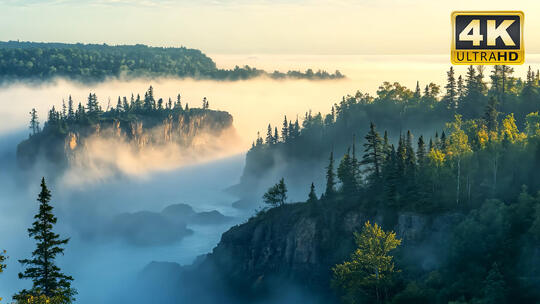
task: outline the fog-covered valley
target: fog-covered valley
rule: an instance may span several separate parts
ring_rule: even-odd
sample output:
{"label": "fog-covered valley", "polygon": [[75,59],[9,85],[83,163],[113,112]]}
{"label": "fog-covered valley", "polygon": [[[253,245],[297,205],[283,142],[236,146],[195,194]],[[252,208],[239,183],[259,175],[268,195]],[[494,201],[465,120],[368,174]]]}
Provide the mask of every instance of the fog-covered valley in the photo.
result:
{"label": "fog-covered valley", "polygon": [[[117,97],[143,93],[152,84],[158,97],[173,98],[181,92],[183,104],[189,103],[190,107],[200,107],[202,97],[208,97],[210,108],[228,111],[234,117],[233,125],[240,141],[221,141],[202,157],[196,152],[178,157],[182,150],[173,150],[165,154],[152,154],[126,162],[127,154],[114,152],[108,145],[101,152],[99,142],[94,148],[111,164],[123,169],[120,174],[103,173],[104,167],[98,167],[92,172],[86,167],[70,168],[57,179],[52,179],[49,185],[53,195],[52,201],[58,220],[55,230],[65,237],[71,237],[65,255],[57,260],[63,271],[76,278],[72,286],[78,290],[77,303],[112,303],[124,294],[146,293],[143,289],[133,290],[132,280],[152,261],[165,261],[186,265],[192,263],[197,256],[212,251],[221,238],[221,234],[234,225],[244,222],[256,212],[255,208],[235,209],[232,204],[239,198],[226,190],[239,182],[244,167],[245,153],[259,132],[264,133],[268,123],[280,127],[284,114],[291,118],[302,118],[306,110],[326,113],[343,95],[360,90],[373,93],[382,80],[398,81],[413,89],[418,79],[423,84],[430,82],[443,83],[446,59],[435,56],[419,66],[419,58],[410,56],[399,59],[391,58],[394,63],[391,67],[378,57],[371,61],[366,58],[356,58],[357,65],[344,65],[345,60],[334,62],[321,60],[327,69],[339,68],[349,78],[335,81],[280,80],[260,79],[233,82],[185,79],[136,80],[128,82],[117,80],[86,86],[59,79],[54,82],[37,86],[19,83],[0,88],[0,180],[0,246],[8,251],[7,269],[0,277],[0,296],[7,299],[17,291],[30,285],[30,281],[18,280],[17,273],[23,269],[16,260],[29,256],[35,243],[26,235],[37,209],[36,199],[40,179],[45,173],[39,170],[21,171],[17,164],[15,152],[17,144],[28,137],[28,112],[35,107],[42,122],[53,104],[58,109],[70,94],[76,102],[85,102],[89,92],[94,92],[105,109],[109,103],[115,106]],[[168,225],[168,219],[163,216],[168,207],[177,204],[189,204],[196,214],[216,210],[228,220],[190,221],[184,226]],[[292,187],[289,197],[290,201],[305,199],[307,186]],[[132,235],[135,222],[143,227],[135,239]],[[303,66],[302,60],[297,58],[298,68]],[[170,235],[171,229],[182,232]],[[248,58],[261,66],[261,61]],[[233,56],[235,63],[243,60]]]}

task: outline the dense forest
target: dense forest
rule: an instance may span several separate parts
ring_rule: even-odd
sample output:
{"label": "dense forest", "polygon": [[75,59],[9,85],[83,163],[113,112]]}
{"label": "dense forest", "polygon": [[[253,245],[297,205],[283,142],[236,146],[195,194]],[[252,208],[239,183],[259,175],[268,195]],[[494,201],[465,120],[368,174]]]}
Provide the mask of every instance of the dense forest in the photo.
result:
{"label": "dense forest", "polygon": [[452,67],[448,72],[448,82],[442,88],[432,82],[422,87],[419,84],[412,90],[398,83],[384,82],[378,89],[375,97],[361,92],[346,96],[340,101],[332,106],[330,113],[326,114],[307,112],[301,121],[285,118],[281,126],[269,126],[264,135],[259,136],[247,156],[245,170],[237,192],[245,196],[252,192],[251,199],[259,197],[259,192],[267,186],[263,183],[277,180],[282,176],[286,177],[293,189],[304,186],[306,181],[303,177],[307,175],[315,176],[315,183],[321,184],[325,175],[319,170],[332,150],[338,155],[343,155],[350,146],[355,136],[359,143],[363,143],[362,134],[368,131],[370,121],[374,123],[381,132],[388,131],[388,142],[397,146],[400,138],[407,137],[407,130],[418,136],[422,134],[425,145],[448,136],[447,122],[453,121],[456,114],[460,114],[464,129],[472,140],[474,145],[478,145],[475,132],[483,126],[480,122],[493,97],[499,124],[507,115],[512,113],[517,127],[524,131],[528,114],[538,111],[540,104],[538,89],[539,72],[529,70],[526,79],[515,77],[510,67],[500,66],[491,71],[489,77],[485,73],[484,68],[469,68],[466,75],[456,75]]}
{"label": "dense forest", "polygon": [[[296,253],[280,256],[268,263],[288,263],[299,269],[297,273],[286,275],[295,281],[299,278],[314,290],[335,296],[345,303],[536,303],[540,300],[539,285],[540,221],[540,89],[539,74],[529,69],[525,80],[515,77],[509,66],[495,66],[487,83],[483,68],[470,66],[465,77],[455,75],[452,67],[448,72],[448,80],[442,98],[438,86],[430,83],[422,93],[419,86],[413,91],[398,84],[383,83],[375,97],[360,93],[346,97],[326,115],[307,113],[302,124],[285,120],[280,132],[269,125],[265,140],[259,136],[247,156],[246,175],[252,177],[277,165],[275,159],[286,162],[290,170],[297,170],[295,159],[326,155],[326,165],[318,167],[325,179],[324,188],[316,191],[312,174],[303,175],[307,203],[287,204],[287,176],[269,189],[262,199],[272,208],[262,210],[246,224],[228,231],[212,255],[224,250],[229,256],[252,250],[273,250],[261,245],[241,245],[250,233],[270,229],[265,242],[279,242],[279,238],[307,236],[307,221],[314,222],[313,249],[304,238],[298,246],[306,258],[298,266],[294,262]],[[231,273],[236,282],[241,282],[245,272],[233,270],[220,263],[220,256],[209,259]],[[369,126],[360,145],[354,135],[359,133],[358,121]],[[429,129],[440,119],[448,120],[438,131]],[[270,226],[289,227],[278,237]],[[425,132],[415,135],[406,129],[410,126]],[[279,266],[272,265],[276,275],[285,275]],[[254,279],[266,271],[255,268]],[[304,267],[314,255],[319,261]],[[375,225],[363,222],[360,218],[375,221]],[[379,128],[365,117],[385,127]],[[344,149],[336,148],[336,143],[345,145]]]}
{"label": "dense forest", "polygon": [[332,74],[325,71],[314,71],[309,69],[304,72],[298,71],[289,71],[285,73],[277,71],[268,72],[247,66],[234,68],[230,70],[217,68],[215,62],[199,50],[182,47],[176,48],[151,47],[144,45],[123,45],[115,46],[91,44],[74,44],[26,42],[10,41],[0,43],[0,82],[6,82],[20,80],[43,81],[50,80],[56,77],[63,77],[83,82],[99,82],[111,77],[126,78],[165,77],[214,79],[219,80],[243,80],[263,76],[275,79],[292,78],[318,80],[343,78],[344,76],[338,71]]}
{"label": "dense forest", "polygon": [[198,134],[205,132],[218,136],[225,130],[232,127],[232,117],[229,113],[210,109],[209,101],[206,97],[202,98],[201,107],[190,107],[188,103],[182,103],[181,94],[177,95],[175,99],[170,98],[166,99],[154,97],[154,87],[150,86],[143,96],[133,94],[129,97],[118,97],[116,104],[111,104],[110,99],[104,110],[95,94],[89,94],[85,104],[75,101],[69,96],[68,100],[63,102],[61,109],[51,108],[42,128],[36,110],[32,109],[30,113],[29,137],[17,146],[17,158],[22,168],[29,168],[39,160],[45,160],[47,165],[58,166],[67,166],[69,158],[69,154],[84,145],[85,139],[93,135],[105,137],[113,137],[119,140],[125,140],[140,148],[152,144],[161,144],[174,143],[187,148]]}

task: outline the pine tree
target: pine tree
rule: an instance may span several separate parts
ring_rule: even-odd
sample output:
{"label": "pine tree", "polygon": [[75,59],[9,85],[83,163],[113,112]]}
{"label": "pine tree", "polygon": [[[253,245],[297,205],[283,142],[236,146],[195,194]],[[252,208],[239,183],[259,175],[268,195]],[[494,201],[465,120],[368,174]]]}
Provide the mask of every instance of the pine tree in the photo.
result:
{"label": "pine tree", "polygon": [[498,120],[497,122],[498,117],[498,113],[496,108],[497,104],[496,100],[494,96],[489,97],[489,102],[486,108],[484,116],[484,120],[488,131],[492,132],[496,132],[497,130]]}
{"label": "pine tree", "polygon": [[335,178],[334,165],[334,161],[333,150],[330,154],[328,167],[327,165],[326,170],[327,168],[326,177],[326,184],[325,197],[329,198],[333,196],[335,193],[335,185],[336,183]]}
{"label": "pine tree", "polygon": [[400,137],[396,153],[396,163],[398,171],[399,176],[403,176],[405,174],[406,166],[407,150],[406,146],[405,141],[401,135]]}
{"label": "pine tree", "polygon": [[273,144],[274,140],[273,138],[271,125],[269,124],[267,128],[267,135],[265,141],[266,144],[269,145]]}
{"label": "pine tree", "polygon": [[413,136],[409,129],[407,132],[406,145],[406,159],[407,169],[409,173],[413,173],[415,171],[416,159],[415,153],[413,147]]}
{"label": "pine tree", "polygon": [[413,97],[417,100],[419,100],[421,97],[421,91],[419,83],[419,81],[417,81],[416,87]]}
{"label": "pine tree", "polygon": [[124,112],[128,112],[130,109],[130,104],[128,102],[127,97],[124,96],[122,101],[123,103],[123,108]]}
{"label": "pine tree", "polygon": [[444,152],[446,152],[447,147],[447,143],[446,136],[445,132],[443,131],[440,138],[440,150]]}
{"label": "pine tree", "polygon": [[446,104],[447,109],[455,109],[456,107],[456,102],[458,94],[457,92],[457,88],[456,81],[454,73],[454,68],[450,66],[450,70],[447,73],[447,83],[445,87],[446,91],[446,94],[443,100]]}
{"label": "pine tree", "polygon": [[418,140],[418,144],[416,154],[417,160],[420,167],[424,167],[425,166],[427,157],[425,143],[423,137],[424,136],[420,136]]}
{"label": "pine tree", "polygon": [[51,193],[47,187],[44,177],[41,182],[41,190],[37,200],[39,203],[39,213],[34,217],[36,221],[32,224],[32,228],[28,229],[29,236],[35,239],[37,244],[36,248],[32,253],[32,259],[18,260],[25,268],[24,272],[19,274],[19,278],[24,279],[30,279],[34,282],[31,290],[24,290],[14,296],[14,299],[25,301],[28,296],[35,296],[44,295],[49,298],[61,296],[68,303],[73,302],[76,292],[71,286],[71,282],[73,278],[62,273],[60,269],[55,263],[56,256],[65,252],[63,246],[67,244],[70,239],[61,239],[60,236],[52,231],[54,225],[56,224],[57,220],[53,213],[53,207],[49,204],[51,197]]}
{"label": "pine tree", "polygon": [[69,95],[68,100],[68,119],[70,119],[70,120],[74,118],[74,114],[73,101],[71,95]]}
{"label": "pine tree", "polygon": [[366,166],[366,171],[369,175],[371,179],[375,182],[380,178],[381,168],[382,162],[384,158],[382,140],[379,135],[373,122],[370,122],[370,129],[368,133],[365,137],[366,140],[363,158],[361,164]]}
{"label": "pine tree", "polygon": [[318,201],[318,199],[316,195],[314,183],[311,183],[310,190],[309,195],[308,193],[308,198],[307,202],[309,203],[313,203]]}
{"label": "pine tree", "polygon": [[99,113],[101,112],[101,109],[97,100],[97,96],[94,94],[90,93],[87,102],[87,111],[89,115],[93,118],[97,118]]}
{"label": "pine tree", "polygon": [[281,132],[282,141],[287,143],[289,136],[288,121],[286,116],[284,116],[283,126]]}
{"label": "pine tree", "polygon": [[62,99],[62,117],[63,119],[67,118],[67,107],[64,99]]}
{"label": "pine tree", "polygon": [[116,111],[119,113],[123,111],[122,106],[122,104],[120,96],[119,95],[117,102]]}
{"label": "pine tree", "polygon": [[388,132],[385,130],[383,138],[383,148],[384,158],[387,159],[389,155],[390,151],[390,145],[388,136]]}
{"label": "pine tree", "polygon": [[285,204],[287,197],[287,188],[284,181],[284,178],[280,178],[282,179],[276,184],[268,189],[268,191],[264,194],[263,199],[266,204],[273,206],[280,206],[284,204]]}
{"label": "pine tree", "polygon": [[273,143],[276,144],[277,144],[279,140],[278,130],[276,126],[274,130]]}
{"label": "pine tree", "polygon": [[180,109],[180,110],[182,109],[181,100],[181,94],[178,94],[177,97],[177,99],[174,105],[174,109]]}
{"label": "pine tree", "polygon": [[342,184],[341,189],[343,193],[347,198],[355,194],[357,187],[354,171],[352,164],[352,160],[348,150],[342,159],[338,167],[337,171],[337,175]]}
{"label": "pine tree", "polygon": [[461,75],[458,77],[457,84],[457,88],[458,100],[456,106],[457,107],[459,107],[459,101],[463,98],[465,94],[465,90],[464,83],[462,76]]}
{"label": "pine tree", "polygon": [[30,113],[31,117],[30,122],[30,127],[29,127],[32,131],[31,135],[34,135],[40,132],[39,122],[37,112],[35,108],[32,108],[31,112]]}
{"label": "pine tree", "polygon": [[257,132],[256,146],[259,146],[263,144],[263,140],[260,135],[260,132]]}

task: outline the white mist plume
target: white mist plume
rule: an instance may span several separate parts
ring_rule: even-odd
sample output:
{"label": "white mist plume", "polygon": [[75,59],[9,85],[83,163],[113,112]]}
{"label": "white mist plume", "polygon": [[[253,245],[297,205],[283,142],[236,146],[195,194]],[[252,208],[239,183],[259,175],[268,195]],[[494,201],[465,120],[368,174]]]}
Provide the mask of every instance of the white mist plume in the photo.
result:
{"label": "white mist plume", "polygon": [[[187,147],[174,142],[151,143],[141,147],[135,143],[127,140],[125,136],[114,136],[112,130],[106,130],[99,134],[95,134],[84,140],[82,147],[76,149],[70,157],[69,167],[62,177],[61,182],[67,186],[78,186],[88,182],[96,182],[105,180],[110,177],[121,175],[143,178],[154,172],[173,170],[186,165],[195,165],[211,160],[230,156],[241,152],[238,137],[234,128],[230,127],[215,134],[211,132],[203,132],[196,135]],[[160,132],[159,126],[147,132]]]}

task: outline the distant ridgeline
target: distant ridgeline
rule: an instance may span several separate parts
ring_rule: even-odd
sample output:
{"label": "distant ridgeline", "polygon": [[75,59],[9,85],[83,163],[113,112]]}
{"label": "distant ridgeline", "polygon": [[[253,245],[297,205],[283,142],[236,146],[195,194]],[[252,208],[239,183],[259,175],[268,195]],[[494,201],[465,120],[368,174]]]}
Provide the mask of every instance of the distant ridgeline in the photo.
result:
{"label": "distant ridgeline", "polygon": [[176,48],[151,47],[144,45],[122,45],[116,46],[88,44],[43,43],[10,41],[0,43],[0,81],[7,82],[17,80],[45,81],[57,77],[65,77],[73,80],[98,82],[110,77],[133,78],[156,77],[173,77],[184,78],[188,77],[221,80],[242,80],[261,76],[265,76],[275,79],[290,78],[320,80],[329,79],[339,79],[345,77],[338,71],[332,74],[325,71],[314,71],[310,69],[304,72],[296,71],[289,71],[285,73],[277,71],[270,73],[249,66],[237,67],[231,70],[218,69],[214,61],[199,50],[182,47]]}
{"label": "distant ridgeline", "polygon": [[21,167],[30,167],[40,160],[45,161],[44,165],[65,166],[69,163],[70,156],[80,149],[84,149],[86,140],[91,136],[103,137],[126,142],[138,149],[143,148],[148,145],[166,145],[170,143],[177,144],[182,147],[189,147],[198,134],[209,134],[217,137],[225,130],[232,128],[233,119],[229,112],[210,110],[208,100],[203,97],[202,108],[189,108],[189,104],[182,105],[180,93],[174,102],[170,97],[166,102],[161,98],[155,100],[152,86],[142,99],[140,95],[128,97],[118,98],[116,106],[107,105],[107,109],[103,110],[95,94],[89,94],[86,105],[80,103],[76,106],[70,96],[66,104],[59,110],[54,107],[49,110],[47,120],[41,129],[35,108],[31,110],[30,129],[29,138],[20,143],[17,148],[17,158]]}
{"label": "distant ridgeline", "polygon": [[[337,157],[345,154],[356,139],[357,145],[365,143],[364,135],[368,132],[370,122],[374,123],[378,130],[388,131],[390,143],[397,144],[400,138],[406,135],[408,131],[417,136],[423,134],[425,142],[441,140],[448,135],[447,122],[453,121],[456,114],[462,115],[467,134],[471,138],[477,137],[476,133],[485,125],[487,112],[495,106],[497,113],[497,118],[491,118],[490,129],[494,123],[501,125],[503,118],[512,112],[518,128],[525,130],[527,115],[540,110],[540,72],[529,69],[526,79],[515,77],[510,66],[496,66],[489,76],[489,82],[482,68],[469,68],[466,75],[455,75],[453,68],[448,71],[448,80],[444,87],[445,92],[441,93],[441,87],[433,83],[427,84],[422,90],[418,83],[415,90],[411,90],[401,84],[385,82],[378,88],[376,97],[359,92],[353,95],[348,95],[332,106],[330,113],[326,114],[308,112],[302,121],[292,121],[285,117],[283,124],[277,127],[269,125],[265,135],[259,135],[247,155],[246,164],[240,185],[236,187],[237,193],[247,196],[245,202],[259,200],[263,190],[283,176],[287,180],[293,195],[296,188],[304,190],[312,182],[322,182],[325,178],[323,169],[332,150]],[[494,99],[494,104],[489,103],[490,99]],[[253,196],[248,200],[250,192]],[[364,152],[359,149],[356,153]]]}

